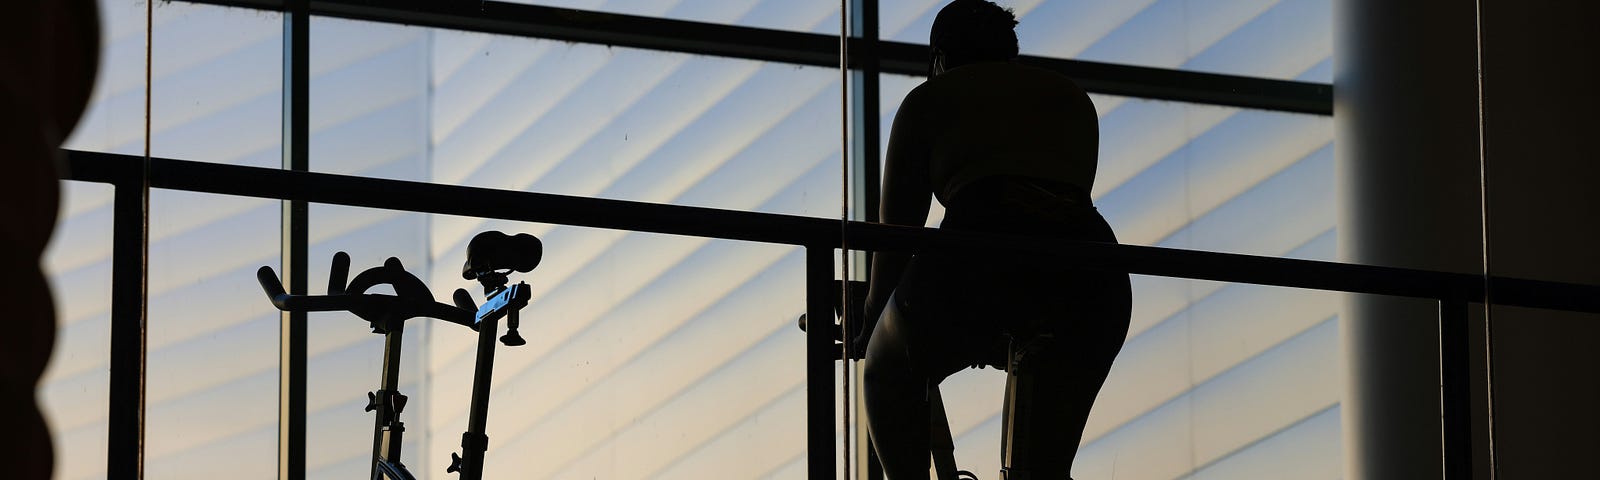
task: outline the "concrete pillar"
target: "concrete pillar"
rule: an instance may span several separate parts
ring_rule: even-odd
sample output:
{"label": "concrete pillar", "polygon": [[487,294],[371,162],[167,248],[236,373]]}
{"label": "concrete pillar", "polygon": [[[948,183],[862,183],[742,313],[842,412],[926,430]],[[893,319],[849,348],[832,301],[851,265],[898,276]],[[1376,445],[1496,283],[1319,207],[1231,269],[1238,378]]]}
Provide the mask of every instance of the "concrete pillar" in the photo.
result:
{"label": "concrete pillar", "polygon": [[[1339,4],[1335,53],[1335,116],[1341,216],[1339,222],[1341,261],[1473,273],[1482,271],[1479,185],[1475,22],[1473,3],[1438,0],[1399,2],[1379,0],[1348,0]],[[1352,295],[1347,301],[1341,323],[1346,350],[1348,381],[1342,411],[1346,442],[1346,479],[1424,479],[1441,477],[1439,412],[1437,307],[1434,302]]]}
{"label": "concrete pillar", "polygon": [[[1600,109],[1593,84],[1596,6],[1589,2],[1482,0],[1483,83],[1478,81],[1480,19],[1475,2],[1345,0],[1338,9],[1336,55],[1336,116],[1341,199],[1341,259],[1349,262],[1476,273],[1487,271],[1497,275],[1600,284],[1600,253],[1592,246],[1600,198],[1593,192],[1600,181],[1600,163],[1587,139],[1600,129]],[[1589,316],[1493,307],[1489,309],[1494,349],[1495,448],[1501,478],[1568,478],[1594,471],[1585,457],[1600,448],[1600,413],[1592,403],[1600,394],[1600,320]],[[1432,303],[1352,295],[1343,320],[1349,372],[1344,406],[1347,479],[1440,478],[1436,314]],[[1487,407],[1480,397],[1475,407],[1477,478],[1488,478]]]}

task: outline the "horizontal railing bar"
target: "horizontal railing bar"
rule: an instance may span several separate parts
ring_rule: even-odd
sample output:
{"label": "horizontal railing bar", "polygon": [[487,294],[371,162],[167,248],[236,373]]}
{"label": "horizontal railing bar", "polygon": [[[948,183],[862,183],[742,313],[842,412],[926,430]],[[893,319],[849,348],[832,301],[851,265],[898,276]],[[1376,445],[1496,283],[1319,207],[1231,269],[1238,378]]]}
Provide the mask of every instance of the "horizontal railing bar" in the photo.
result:
{"label": "horizontal railing bar", "polygon": [[61,178],[79,181],[108,184],[119,187],[123,186],[138,187],[142,180],[143,156],[90,152],[62,149],[62,155],[66,161],[60,173]]}
{"label": "horizontal railing bar", "polygon": [[[1356,293],[1481,302],[1484,298],[1484,277],[1469,274],[1130,245],[1070,241],[867,223],[808,217],[516,191],[154,158],[150,162],[152,188],[281,199],[362,207],[770,243],[838,248],[845,243],[858,250],[1005,249],[1067,259],[1089,268],[1123,271],[1135,274]],[[1490,280],[1495,304],[1600,313],[1600,287],[1494,276]],[[137,156],[70,151],[67,179],[90,181],[113,176],[102,173],[142,159]]]}
{"label": "horizontal railing bar", "polygon": [[[297,200],[327,204],[520,221],[794,245],[837,244],[839,221],[830,219],[580,197],[333,174],[156,158],[151,158],[150,181],[153,188],[276,199]],[[78,175],[142,158],[124,155],[68,151],[72,174]]]}
{"label": "horizontal railing bar", "polygon": [[[1482,278],[1475,275],[1321,261],[1095,242],[1039,239],[1031,237],[941,230],[858,222],[849,222],[844,241],[855,249],[879,251],[907,251],[972,248],[979,245],[1004,245],[1006,250],[1060,258],[1091,269],[1115,270],[1144,275],[1332,291],[1438,299],[1459,297],[1482,298]],[[1590,308],[1600,309],[1600,301]]]}
{"label": "horizontal railing bar", "polygon": [[[501,1],[461,0],[314,0],[310,2],[311,14],[360,20],[667,51],[834,68],[839,65],[839,37],[831,35],[531,5]],[[1333,108],[1332,85],[1324,84],[1024,55],[1020,61],[1068,74],[1089,92],[1234,107],[1330,115]],[[852,45],[850,52],[876,52],[882,73],[923,76],[927,74],[928,46],[883,40],[874,48]],[[183,0],[187,2],[258,9],[282,10],[282,0]],[[851,58],[852,67],[860,65],[863,59]]]}

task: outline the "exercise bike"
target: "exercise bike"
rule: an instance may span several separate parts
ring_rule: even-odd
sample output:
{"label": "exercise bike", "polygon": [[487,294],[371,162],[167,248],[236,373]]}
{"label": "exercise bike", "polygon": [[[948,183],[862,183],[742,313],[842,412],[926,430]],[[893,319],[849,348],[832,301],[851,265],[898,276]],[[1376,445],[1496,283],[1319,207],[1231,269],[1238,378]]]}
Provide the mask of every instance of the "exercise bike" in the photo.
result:
{"label": "exercise bike", "polygon": [[[1007,376],[1002,429],[1001,480],[1029,480],[1027,469],[1031,454],[1026,445],[1017,443],[1018,439],[1024,438],[1031,423],[1032,405],[1022,399],[1027,397],[1032,384],[1032,370],[1027,360],[1029,356],[1038,355],[1051,344],[1049,334],[1037,334],[1013,339],[1007,353]],[[846,331],[840,319],[847,315],[858,317],[864,314],[868,282],[836,280],[830,290],[834,314],[829,331],[840,353],[838,360],[861,360],[862,352],[846,351],[862,333],[863,321],[851,321],[852,331]],[[935,478],[939,480],[978,480],[972,472],[958,469],[954,456],[953,437],[938,384],[928,386],[929,428],[929,443]],[[868,450],[867,477],[871,480],[883,480],[883,474],[876,452],[869,441],[866,446]],[[801,314],[797,322],[802,332],[808,328],[807,315]],[[849,288],[849,306],[845,301],[845,288]]]}
{"label": "exercise bike", "polygon": [[[370,479],[415,480],[401,460],[401,447],[405,428],[399,417],[409,398],[398,391],[402,338],[405,320],[424,317],[447,321],[477,331],[478,338],[467,431],[462,436],[462,452],[452,454],[447,473],[461,472],[461,480],[480,480],[488,439],[485,431],[498,321],[505,317],[509,331],[498,339],[507,346],[519,346],[527,343],[518,333],[520,309],[526,306],[531,296],[526,282],[508,285],[510,272],[530,273],[542,258],[542,243],[535,237],[523,233],[511,237],[495,230],[478,234],[469,242],[462,278],[478,281],[484,290],[485,303],[478,307],[465,289],[454,290],[453,305],[436,302],[429,288],[416,276],[406,271],[397,258],[389,257],[383,265],[362,271],[347,283],[350,256],[340,251],[332,258],[327,295],[294,295],[286,293],[274,269],[263,265],[257,272],[258,281],[274,306],[283,311],[348,311],[370,323],[373,333],[385,335],[380,389],[369,393],[365,411],[376,412]],[[395,294],[365,293],[380,285],[389,285]]]}

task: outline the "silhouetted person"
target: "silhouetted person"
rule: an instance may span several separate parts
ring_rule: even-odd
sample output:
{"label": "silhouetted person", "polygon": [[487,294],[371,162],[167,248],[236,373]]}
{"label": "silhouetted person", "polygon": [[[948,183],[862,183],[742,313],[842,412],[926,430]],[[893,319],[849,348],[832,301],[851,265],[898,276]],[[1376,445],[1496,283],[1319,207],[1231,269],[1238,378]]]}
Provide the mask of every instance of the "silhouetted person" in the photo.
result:
{"label": "silhouetted person", "polygon": [[[927,389],[958,370],[983,364],[1004,368],[1009,342],[1033,339],[1051,343],[1029,360],[1036,387],[1020,401],[1033,403],[1035,412],[1024,439],[1035,462],[1027,467],[1031,479],[1067,479],[1089,410],[1127,333],[1131,304],[1128,274],[1077,269],[1064,262],[998,250],[916,255],[880,253],[875,256],[867,305],[868,322],[864,369],[867,418],[873,442],[889,479],[926,478],[929,466]],[[934,196],[947,208],[940,228],[1115,243],[1113,231],[1092,205],[1089,195],[1096,171],[1098,143],[1097,113],[1086,93],[1061,74],[1014,63],[1018,50],[1013,13],[985,0],[956,0],[938,13],[931,32],[930,78],[905,97],[890,134],[884,177],[881,222],[922,227]]]}
{"label": "silhouetted person", "polygon": [[0,275],[4,275],[0,302],[6,309],[0,343],[0,430],[6,438],[0,450],[0,467],[8,479],[45,480],[52,478],[55,456],[53,442],[37,401],[39,383],[56,339],[56,314],[49,285],[42,268],[42,255],[56,225],[60,194],[60,148],[86,110],[99,63],[100,27],[95,0],[30,0],[6,3],[7,16],[0,20],[0,129],[0,200]]}

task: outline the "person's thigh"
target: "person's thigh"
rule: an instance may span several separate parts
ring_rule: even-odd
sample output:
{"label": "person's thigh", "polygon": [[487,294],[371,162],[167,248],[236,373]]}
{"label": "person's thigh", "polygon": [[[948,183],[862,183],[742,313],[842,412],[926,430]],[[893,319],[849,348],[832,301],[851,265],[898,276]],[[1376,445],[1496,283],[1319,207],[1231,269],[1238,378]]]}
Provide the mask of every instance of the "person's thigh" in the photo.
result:
{"label": "person's thigh", "polygon": [[1049,479],[1067,478],[1091,408],[1125,339],[1131,307],[1126,275],[1089,274],[1076,286],[1078,295],[1067,296],[1074,304],[1066,306],[1061,321],[1053,325],[1048,353],[1030,357],[1028,369],[1032,386],[1030,395],[1017,400],[1030,403],[1030,427],[1021,441],[1027,442],[1034,464],[1027,467],[1036,478]]}
{"label": "person's thigh", "polygon": [[1006,314],[996,307],[1003,301],[1003,290],[996,290],[995,272],[973,267],[969,259],[946,256],[918,256],[909,267],[891,305],[899,314],[897,330],[904,336],[910,361],[935,384],[954,372],[973,366],[1002,364],[1007,341],[999,318]]}

